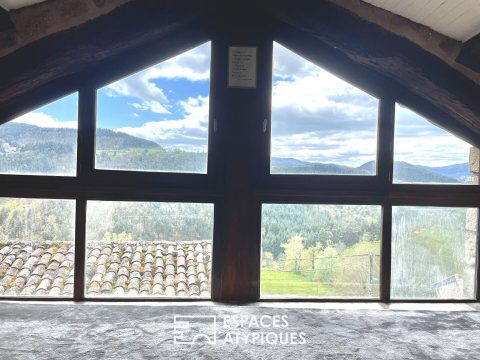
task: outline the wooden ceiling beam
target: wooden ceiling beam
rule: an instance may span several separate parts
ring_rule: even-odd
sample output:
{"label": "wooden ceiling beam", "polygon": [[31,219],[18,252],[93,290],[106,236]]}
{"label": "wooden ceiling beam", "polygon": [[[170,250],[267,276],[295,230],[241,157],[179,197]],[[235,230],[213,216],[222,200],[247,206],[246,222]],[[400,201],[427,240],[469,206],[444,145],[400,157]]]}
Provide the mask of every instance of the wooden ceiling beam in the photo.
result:
{"label": "wooden ceiling beam", "polygon": [[9,12],[4,9],[0,7],[0,33],[7,31],[8,31],[14,28],[14,26],[10,18],[9,13]]}
{"label": "wooden ceiling beam", "polygon": [[63,94],[76,90],[84,83],[102,84],[167,58],[209,39],[204,28],[199,20],[204,13],[204,1],[192,0],[181,1],[169,0],[159,2],[154,0],[140,0],[123,5],[108,14],[74,28],[52,35],[30,44],[0,59],[0,123],[7,121],[21,112],[26,112]]}
{"label": "wooden ceiling beam", "polygon": [[384,29],[376,24],[366,21],[348,10],[326,1],[300,0],[294,2],[283,0],[270,1],[272,16],[278,23],[276,37],[286,45],[307,51],[309,59],[316,63],[325,65],[332,71],[344,78],[349,79],[376,94],[388,94],[440,126],[454,133],[473,144],[480,146],[480,89],[477,84],[435,56],[408,40]]}
{"label": "wooden ceiling beam", "polygon": [[459,63],[465,66],[478,73],[480,73],[480,34],[478,34],[472,38],[464,43],[458,56],[456,60]]}

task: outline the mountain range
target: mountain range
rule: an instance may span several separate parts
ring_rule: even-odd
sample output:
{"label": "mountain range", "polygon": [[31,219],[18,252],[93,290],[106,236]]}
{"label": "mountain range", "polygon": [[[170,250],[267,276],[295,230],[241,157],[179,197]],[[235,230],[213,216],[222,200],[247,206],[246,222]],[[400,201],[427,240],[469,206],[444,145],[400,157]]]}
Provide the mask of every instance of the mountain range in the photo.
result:
{"label": "mountain range", "polygon": [[[13,168],[20,163],[35,164],[39,171],[54,171],[56,166],[67,172],[69,165],[65,162],[70,162],[73,170],[76,150],[76,130],[64,128],[45,128],[19,123],[8,123],[0,126],[0,172],[11,173]],[[97,162],[101,167],[144,170],[151,170],[160,169],[164,171],[201,172],[205,171],[206,159],[206,154],[167,150],[157,143],[137,137],[107,129],[97,129],[96,138]],[[411,164],[407,162],[397,161],[394,165],[394,176],[396,182],[411,183],[448,183],[455,184],[467,182],[470,177],[467,163],[457,164],[439,167],[433,167]],[[271,173],[297,174],[375,175],[375,162],[371,161],[356,167],[328,163],[308,162],[293,158],[283,158],[273,157],[271,164]]]}
{"label": "mountain range", "polygon": [[[406,183],[423,183],[458,184],[468,182],[470,175],[467,163],[458,164],[440,167],[430,167],[419,165],[414,165],[407,162],[399,161],[394,162],[394,176],[395,182]],[[273,157],[271,165],[272,173],[283,174],[313,174],[356,175],[374,175],[376,170],[376,162],[372,161],[365,163],[358,167],[353,167],[328,163],[307,162],[292,158],[279,158]]]}

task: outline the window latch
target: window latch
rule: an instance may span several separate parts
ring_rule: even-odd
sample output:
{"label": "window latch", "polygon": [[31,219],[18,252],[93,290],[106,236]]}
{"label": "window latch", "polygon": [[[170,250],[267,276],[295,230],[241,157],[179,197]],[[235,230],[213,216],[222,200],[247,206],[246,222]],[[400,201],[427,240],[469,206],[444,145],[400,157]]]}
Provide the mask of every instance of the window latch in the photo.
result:
{"label": "window latch", "polygon": [[262,130],[264,134],[267,130],[268,119],[267,121],[266,117],[263,121],[262,126]]}

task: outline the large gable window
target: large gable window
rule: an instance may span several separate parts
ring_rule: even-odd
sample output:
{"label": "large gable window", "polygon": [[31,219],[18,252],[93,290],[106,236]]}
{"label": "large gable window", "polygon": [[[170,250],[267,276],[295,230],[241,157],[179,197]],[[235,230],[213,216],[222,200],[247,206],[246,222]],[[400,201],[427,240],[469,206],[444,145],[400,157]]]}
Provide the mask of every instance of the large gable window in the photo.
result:
{"label": "large gable window", "polygon": [[[479,150],[455,135],[475,142],[470,130],[436,117],[443,112],[383,84],[370,68],[349,67],[349,60],[336,61],[336,55],[321,48],[308,49],[308,38],[303,42],[279,32],[277,44],[272,37],[237,39],[231,33],[210,39],[203,33],[182,43],[164,42],[141,54],[98,65],[80,81],[66,84],[65,96],[0,126],[0,298],[27,299],[47,298],[98,301],[169,299],[248,301],[275,299],[373,301],[479,301],[478,246]],[[229,76],[254,76],[255,87],[228,87]],[[256,47],[255,56],[228,57],[230,47]],[[46,93],[25,107],[30,109],[58,96],[60,92]]]}

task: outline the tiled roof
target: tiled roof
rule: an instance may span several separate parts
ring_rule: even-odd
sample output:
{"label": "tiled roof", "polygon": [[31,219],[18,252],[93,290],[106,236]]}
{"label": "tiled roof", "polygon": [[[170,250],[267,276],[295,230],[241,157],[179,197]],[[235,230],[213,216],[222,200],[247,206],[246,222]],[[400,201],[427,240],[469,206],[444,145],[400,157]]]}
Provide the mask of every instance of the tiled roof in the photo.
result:
{"label": "tiled roof", "polygon": [[43,246],[33,243],[9,243],[0,245],[0,294],[13,296],[18,295],[32,296],[30,295],[72,296],[73,292],[73,278],[74,248],[71,243],[56,243]]}
{"label": "tiled roof", "polygon": [[[159,242],[97,242],[88,244],[86,262],[86,296],[149,296],[184,297],[195,296],[208,297],[210,290],[211,256],[212,246],[210,241],[195,241],[178,243],[163,241]],[[0,243],[0,295],[9,296],[21,295],[26,296],[38,295],[47,296],[73,296],[74,250],[72,243],[62,242],[44,244],[38,243],[16,243]]]}

